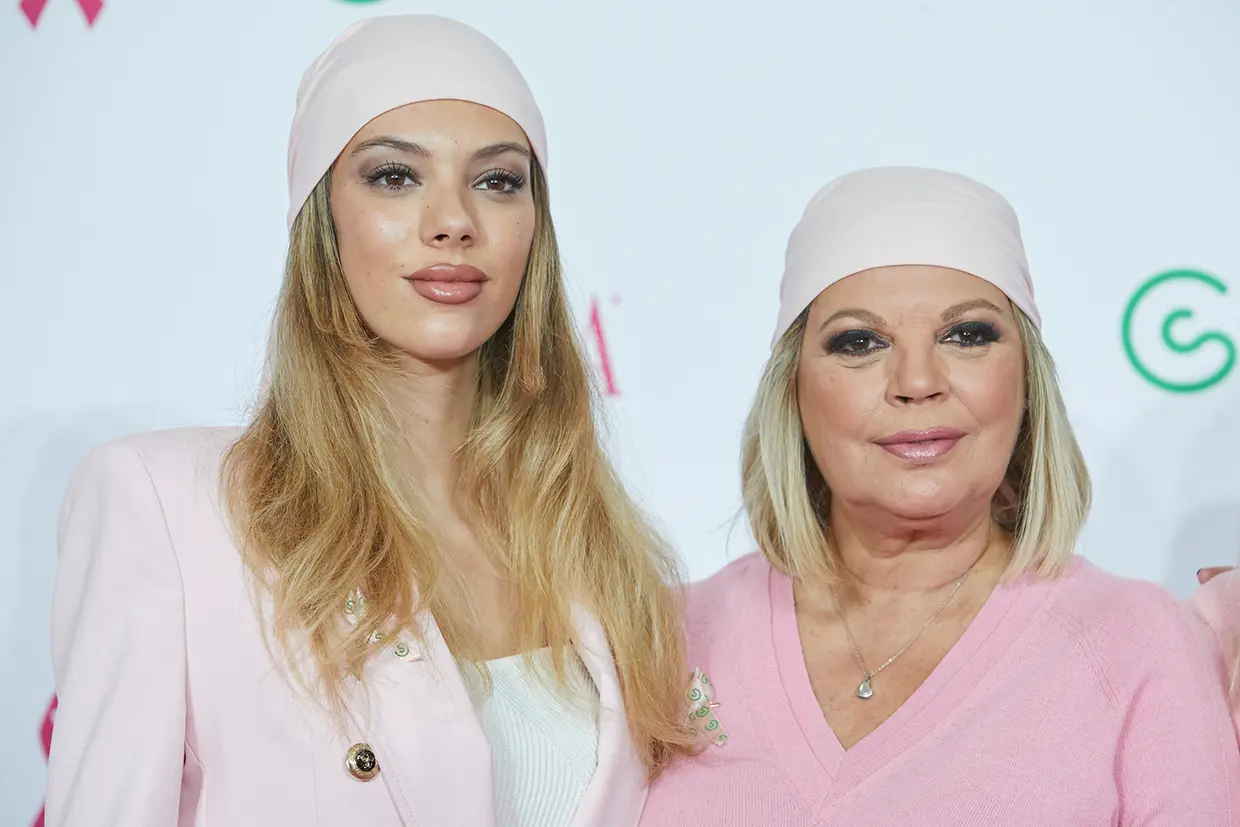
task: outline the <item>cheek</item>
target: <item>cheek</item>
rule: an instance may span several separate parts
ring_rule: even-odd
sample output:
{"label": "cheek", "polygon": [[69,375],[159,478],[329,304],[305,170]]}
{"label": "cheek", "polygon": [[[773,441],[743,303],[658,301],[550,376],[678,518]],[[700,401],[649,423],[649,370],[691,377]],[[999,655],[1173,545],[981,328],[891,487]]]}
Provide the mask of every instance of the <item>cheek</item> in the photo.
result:
{"label": "cheek", "polygon": [[487,306],[498,310],[502,307],[505,313],[510,310],[518,295],[526,274],[533,240],[535,221],[531,204],[528,217],[523,214],[519,217],[510,212],[506,215],[491,215],[483,230],[485,244],[475,252],[472,260],[487,272],[495,289],[489,295]]}
{"label": "cheek", "polygon": [[807,433],[811,431],[830,437],[855,438],[863,434],[883,398],[881,380],[875,388],[871,372],[844,370],[835,365],[803,363],[798,373],[798,402]]}
{"label": "cheek", "polygon": [[1014,437],[1019,427],[1024,408],[1024,394],[1023,364],[1019,358],[1010,358],[988,364],[981,370],[970,372],[963,376],[957,387],[957,393],[979,425],[1001,438]]}
{"label": "cheek", "polygon": [[798,373],[798,404],[804,433],[812,453],[825,476],[832,477],[831,467],[842,461],[851,464],[847,457],[855,457],[859,445],[868,442],[875,414],[883,399],[881,384],[875,389],[873,379],[864,371],[848,371],[832,365],[804,363]]}
{"label": "cheek", "polygon": [[407,248],[409,236],[412,231],[410,223],[406,218],[367,208],[346,209],[334,213],[336,226],[337,244],[346,280],[360,304],[367,304],[367,296],[377,290],[380,285],[398,283],[390,277],[395,274],[403,275],[409,263],[402,260],[401,252]]}
{"label": "cheek", "polygon": [[404,220],[378,214],[373,221],[373,235],[376,245],[390,248],[394,248],[405,243],[410,233],[410,224]]}
{"label": "cheek", "polygon": [[495,252],[499,264],[508,277],[520,280],[524,274],[531,249],[535,224],[531,209],[531,214],[511,222],[504,233],[499,234],[500,241]]}
{"label": "cheek", "polygon": [[394,262],[397,253],[407,242],[411,229],[408,219],[371,208],[344,209],[334,212],[338,244],[342,259],[372,267]]}

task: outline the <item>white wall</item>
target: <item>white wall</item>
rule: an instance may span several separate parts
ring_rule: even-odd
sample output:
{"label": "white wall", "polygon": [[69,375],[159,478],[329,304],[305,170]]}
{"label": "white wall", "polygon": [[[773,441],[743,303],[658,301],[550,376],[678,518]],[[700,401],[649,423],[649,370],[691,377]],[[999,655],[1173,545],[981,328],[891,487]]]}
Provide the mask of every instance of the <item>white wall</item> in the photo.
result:
{"label": "white wall", "polygon": [[[728,535],[738,503],[738,434],[773,325],[784,240],[810,194],[831,177],[858,166],[893,163],[941,166],[977,177],[1011,198],[1023,220],[1047,332],[1098,489],[1083,551],[1111,571],[1158,580],[1185,595],[1197,566],[1235,560],[1240,541],[1240,368],[1196,394],[1167,392],[1137,375],[1121,343],[1121,317],[1134,290],[1163,269],[1198,268],[1218,276],[1226,294],[1188,280],[1163,284],[1137,309],[1134,340],[1139,356],[1163,379],[1188,383],[1218,369],[1240,338],[1240,8],[1233,0],[864,2],[631,0],[621,2],[342,0],[109,0],[91,27],[74,0],[49,0],[36,29],[11,0],[0,9],[0,353],[0,611],[0,824],[29,825],[39,809],[45,773],[38,732],[52,689],[47,641],[56,512],[68,474],[88,445],[138,429],[240,421],[250,396],[282,262],[285,142],[297,82],[304,65],[351,20],[369,14],[429,10],[480,27],[509,50],[532,84],[549,124],[554,209],[583,323],[596,298],[619,396],[611,399],[618,449],[628,476],[700,577],[748,549],[743,523]],[[1222,334],[1190,354],[1174,355],[1158,338],[1162,318],[1180,306],[1198,314],[1175,329],[1184,342],[1212,329]]]}

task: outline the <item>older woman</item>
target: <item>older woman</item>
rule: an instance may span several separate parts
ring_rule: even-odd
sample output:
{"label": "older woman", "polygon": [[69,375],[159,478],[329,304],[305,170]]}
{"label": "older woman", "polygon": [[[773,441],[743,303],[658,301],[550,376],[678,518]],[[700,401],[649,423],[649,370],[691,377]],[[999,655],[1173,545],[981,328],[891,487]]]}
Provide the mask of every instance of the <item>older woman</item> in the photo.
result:
{"label": "older woman", "polygon": [[1015,213],[1000,195],[962,176],[931,170],[890,167],[850,173],[814,197],[789,243],[775,342],[746,429],[743,464],[745,503],[761,552],[736,561],[691,592],[688,609],[691,667],[696,667],[691,718],[708,742],[700,758],[677,761],[652,788],[643,818],[645,827],[693,825],[1002,825],[1036,826],[1240,825],[1240,759],[1208,651],[1178,601],[1154,585],[1112,577],[1072,554],[1089,502],[1089,481],[1046,350]]}

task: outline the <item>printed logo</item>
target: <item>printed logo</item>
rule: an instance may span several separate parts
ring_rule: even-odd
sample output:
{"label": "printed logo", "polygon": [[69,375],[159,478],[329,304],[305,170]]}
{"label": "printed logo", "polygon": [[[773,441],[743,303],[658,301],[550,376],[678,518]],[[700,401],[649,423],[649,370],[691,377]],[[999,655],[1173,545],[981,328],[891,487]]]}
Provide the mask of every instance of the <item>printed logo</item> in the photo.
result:
{"label": "printed logo", "polygon": [[[44,716],[40,731],[40,738],[43,750],[45,761],[50,757],[50,748],[56,710],[58,705],[58,698],[54,695]],[[31,827],[44,827],[45,817],[45,812],[42,808]]]}
{"label": "printed logo", "polygon": [[[29,21],[31,26],[36,28],[45,8],[50,0],[21,0],[19,7]],[[93,26],[103,7],[103,0],[75,0],[84,15],[89,26]]]}
{"label": "printed logo", "polygon": [[[590,332],[598,355],[599,369],[604,384],[605,396],[619,396],[620,392],[617,386],[608,347],[604,324],[599,302],[597,297],[592,297],[590,307],[589,322]],[[613,296],[610,302],[614,305],[619,303],[619,296]]]}
{"label": "printed logo", "polygon": [[[1227,294],[1227,285],[1216,277],[1202,271],[1185,269],[1162,272],[1144,282],[1131,297],[1123,313],[1121,336],[1126,355],[1134,368],[1145,380],[1166,391],[1186,394],[1204,391],[1222,382],[1233,370],[1238,356],[1234,339],[1222,331],[1212,330],[1193,332],[1189,323],[1194,317],[1194,310],[1177,305],[1191,296],[1204,296],[1215,301]],[[1167,308],[1160,322],[1158,340],[1176,360],[1151,353],[1149,344],[1154,337],[1133,331],[1142,318],[1142,306],[1155,307],[1155,296],[1161,298]],[[1138,353],[1138,344],[1145,344],[1145,356]],[[1166,299],[1172,299],[1176,305],[1166,305]],[[1184,359],[1194,354],[1199,354],[1197,358]]]}

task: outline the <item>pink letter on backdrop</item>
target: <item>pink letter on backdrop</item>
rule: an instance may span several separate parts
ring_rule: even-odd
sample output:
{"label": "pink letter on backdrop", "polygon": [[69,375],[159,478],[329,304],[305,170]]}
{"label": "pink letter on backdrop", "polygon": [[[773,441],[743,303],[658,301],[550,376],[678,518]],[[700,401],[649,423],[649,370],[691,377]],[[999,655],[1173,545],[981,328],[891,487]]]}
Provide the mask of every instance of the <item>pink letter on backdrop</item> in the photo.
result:
{"label": "pink letter on backdrop", "polygon": [[590,326],[595,339],[599,354],[600,366],[605,385],[606,395],[613,396],[620,395],[616,385],[606,343],[597,296],[591,299]]}
{"label": "pink letter on backdrop", "polygon": [[[40,732],[40,738],[46,760],[50,755],[50,750],[55,714],[58,703],[57,697],[53,696],[43,720]],[[41,809],[32,827],[44,827],[44,811]]]}
{"label": "pink letter on backdrop", "polygon": [[[24,13],[32,26],[37,27],[40,18],[49,0],[21,0],[19,7]],[[86,18],[88,25],[93,25],[103,6],[103,0],[76,0],[76,1]]]}

